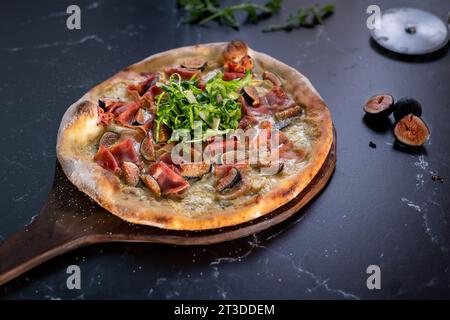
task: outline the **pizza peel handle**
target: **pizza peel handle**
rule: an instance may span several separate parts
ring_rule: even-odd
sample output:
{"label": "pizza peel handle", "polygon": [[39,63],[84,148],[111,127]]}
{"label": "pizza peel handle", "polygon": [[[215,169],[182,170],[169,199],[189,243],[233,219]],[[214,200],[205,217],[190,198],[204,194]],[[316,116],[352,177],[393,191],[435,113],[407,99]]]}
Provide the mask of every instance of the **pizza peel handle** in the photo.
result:
{"label": "pizza peel handle", "polygon": [[58,224],[53,213],[63,213],[60,211],[54,211],[53,203],[51,200],[53,193],[51,193],[46,203],[40,213],[32,223],[10,237],[0,244],[0,285],[5,283],[36,266],[51,258],[68,251],[86,244],[89,238],[76,234],[71,234],[69,230],[64,230],[64,226]]}
{"label": "pizza peel handle", "polygon": [[[61,166],[57,163],[52,188],[43,207],[32,223],[0,243],[0,286],[40,264],[56,256],[82,246],[98,242],[113,241],[115,237],[110,232],[116,230],[119,225],[118,220],[103,209],[97,206],[86,196],[75,188],[64,175]],[[111,218],[102,221],[102,217],[111,217]]]}

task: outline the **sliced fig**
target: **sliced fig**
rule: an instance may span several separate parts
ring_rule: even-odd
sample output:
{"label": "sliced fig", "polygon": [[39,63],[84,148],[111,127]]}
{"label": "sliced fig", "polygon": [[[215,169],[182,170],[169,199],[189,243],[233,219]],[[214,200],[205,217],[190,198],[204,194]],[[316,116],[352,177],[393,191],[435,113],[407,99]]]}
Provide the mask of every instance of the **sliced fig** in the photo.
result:
{"label": "sliced fig", "polygon": [[161,123],[159,127],[159,131],[157,131],[157,127],[159,126],[154,125],[153,128],[153,134],[156,142],[159,143],[163,143],[167,142],[170,138],[171,134],[171,131],[169,127],[162,123]]}
{"label": "sliced fig", "polygon": [[191,69],[196,69],[201,70],[203,71],[207,65],[207,61],[203,60],[205,59],[197,58],[187,58],[182,62],[180,66],[184,68]]}
{"label": "sliced fig", "polygon": [[270,81],[272,84],[278,87],[280,87],[282,85],[281,81],[278,76],[271,72],[267,71],[266,70],[263,74],[263,79],[266,80]]}
{"label": "sliced fig", "polygon": [[110,147],[115,144],[119,140],[120,136],[119,134],[112,132],[108,131],[103,134],[99,142],[99,145],[107,148]]}
{"label": "sliced fig", "polygon": [[420,103],[416,100],[411,98],[402,98],[396,102],[393,109],[394,109],[394,117],[397,122],[407,115],[412,114],[418,117],[421,117],[422,113],[422,107]]}
{"label": "sliced fig", "polygon": [[140,108],[136,114],[135,118],[135,122],[139,125],[142,125],[146,123],[152,119],[152,113],[142,108]]}
{"label": "sliced fig", "polygon": [[301,115],[302,111],[302,109],[300,106],[296,105],[297,106],[294,106],[282,111],[276,112],[274,116],[277,121],[282,121],[291,118]]}
{"label": "sliced fig", "polygon": [[256,106],[260,104],[260,99],[257,90],[253,87],[244,87],[243,90],[243,94],[244,98],[248,104],[253,105],[251,106]]}
{"label": "sliced fig", "polygon": [[210,172],[211,168],[211,164],[203,162],[201,163],[188,163],[180,164],[180,170],[179,170],[182,176],[189,179],[195,179],[200,178],[204,175]]}
{"label": "sliced fig", "polygon": [[155,153],[154,143],[151,135],[149,131],[146,135],[146,137],[142,140],[140,148],[140,152],[143,158],[149,161],[154,161],[156,157],[156,151]]}
{"label": "sliced fig", "polygon": [[248,52],[248,48],[245,42],[241,40],[232,40],[227,46],[223,53],[223,57],[226,63],[227,62],[240,62],[243,58],[247,56]]}
{"label": "sliced fig", "polygon": [[430,132],[428,127],[424,121],[420,118],[412,114],[409,114],[402,118],[396,125],[394,129],[394,134],[398,141],[406,145],[414,147],[418,147],[423,145],[429,136]]}
{"label": "sliced fig", "polygon": [[241,181],[242,177],[238,169],[234,167],[229,170],[229,171],[226,175],[217,182],[216,189],[219,192],[223,192],[234,187],[237,183]]}
{"label": "sliced fig", "polygon": [[233,190],[228,191],[230,192],[224,193],[220,193],[215,195],[216,199],[221,200],[233,200],[243,196],[247,194],[252,190],[252,186],[248,178],[246,177],[242,177],[241,181],[237,183]]}
{"label": "sliced fig", "polygon": [[159,185],[155,179],[150,175],[149,174],[145,174],[140,176],[140,178],[145,185],[155,196],[160,197],[161,195],[161,190]]}
{"label": "sliced fig", "polygon": [[277,162],[264,163],[260,165],[260,171],[265,175],[275,175],[279,174],[283,171],[284,167],[284,163],[279,161]]}
{"label": "sliced fig", "polygon": [[364,110],[369,116],[374,117],[388,117],[392,113],[394,104],[394,99],[392,95],[386,94],[380,94],[370,97],[364,106]]}
{"label": "sliced fig", "polygon": [[140,170],[137,165],[131,162],[123,162],[122,167],[122,174],[125,184],[131,186],[135,187],[138,183],[140,179]]}

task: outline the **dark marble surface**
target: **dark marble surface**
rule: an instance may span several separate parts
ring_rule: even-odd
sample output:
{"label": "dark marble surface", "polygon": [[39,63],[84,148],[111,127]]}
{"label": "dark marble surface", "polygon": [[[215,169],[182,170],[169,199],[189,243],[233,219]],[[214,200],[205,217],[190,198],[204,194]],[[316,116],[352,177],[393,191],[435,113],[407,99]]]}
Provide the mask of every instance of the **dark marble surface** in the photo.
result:
{"label": "dark marble surface", "polygon": [[[322,28],[265,34],[259,31],[268,21],[258,25],[245,25],[239,32],[223,27],[202,27],[179,25],[180,12],[173,1],[100,1],[76,1],[82,9],[82,30],[69,32],[65,27],[67,1],[3,1],[0,12],[0,95],[1,107],[0,166],[0,237],[5,238],[28,223],[42,206],[51,185],[55,163],[55,139],[60,120],[66,108],[92,86],[128,65],[156,52],[184,45],[243,38],[256,50],[263,51],[300,70],[309,78],[329,105],[338,134],[338,160],[335,174],[326,190],[304,210],[304,214],[279,227],[246,239],[205,247],[179,247],[149,244],[109,244],[87,247],[53,259],[0,288],[0,299],[164,298],[278,298],[311,299],[450,298],[450,230],[449,226],[450,142],[450,57],[448,53],[422,61],[408,61],[384,54],[370,43],[366,26],[366,7],[374,1],[335,1],[338,11]],[[369,128],[363,120],[362,104],[369,95],[387,91],[397,97],[414,96],[424,104],[424,118],[433,132],[422,153],[407,153],[394,147],[394,139],[389,126],[376,131]],[[383,8],[410,5],[427,9],[444,18],[450,9],[449,1],[396,1],[375,1]],[[82,274],[82,290],[69,291],[66,286],[66,267],[72,264],[80,265]],[[381,267],[382,290],[369,291],[366,286],[366,268],[373,263]],[[314,1],[286,1],[283,13],[270,21],[278,21],[301,5],[310,5]],[[444,183],[431,181],[432,174],[444,176]],[[378,144],[376,149],[368,148],[369,140]]]}

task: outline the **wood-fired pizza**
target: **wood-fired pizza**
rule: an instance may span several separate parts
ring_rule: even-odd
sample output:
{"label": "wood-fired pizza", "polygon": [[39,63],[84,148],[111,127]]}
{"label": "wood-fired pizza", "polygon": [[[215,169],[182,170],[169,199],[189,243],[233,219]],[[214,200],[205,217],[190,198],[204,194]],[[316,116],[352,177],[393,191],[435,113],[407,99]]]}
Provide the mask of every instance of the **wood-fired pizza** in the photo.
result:
{"label": "wood-fired pizza", "polygon": [[324,163],[333,141],[332,121],[328,108],[306,77],[294,69],[265,54],[251,50],[243,41],[236,40],[229,43],[216,43],[184,47],[156,54],[123,70],[111,78],[93,88],[78,101],[71,105],[63,117],[58,134],[57,155],[65,174],[73,184],[110,212],[129,222],[176,230],[204,230],[237,225],[266,215],[295,198],[310,183]]}

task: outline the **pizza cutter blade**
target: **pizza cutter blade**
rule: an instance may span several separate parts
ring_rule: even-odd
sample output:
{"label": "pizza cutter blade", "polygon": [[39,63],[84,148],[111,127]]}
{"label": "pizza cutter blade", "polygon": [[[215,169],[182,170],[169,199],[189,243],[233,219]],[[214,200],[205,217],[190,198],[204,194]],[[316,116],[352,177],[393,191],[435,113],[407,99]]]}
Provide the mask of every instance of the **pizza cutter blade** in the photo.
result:
{"label": "pizza cutter blade", "polygon": [[409,7],[402,7],[385,10],[382,14],[379,28],[371,29],[371,37],[381,46],[389,50],[400,54],[413,55],[419,55],[428,54],[439,50],[445,46],[449,40],[449,29],[446,23],[434,14],[420,9]]}

